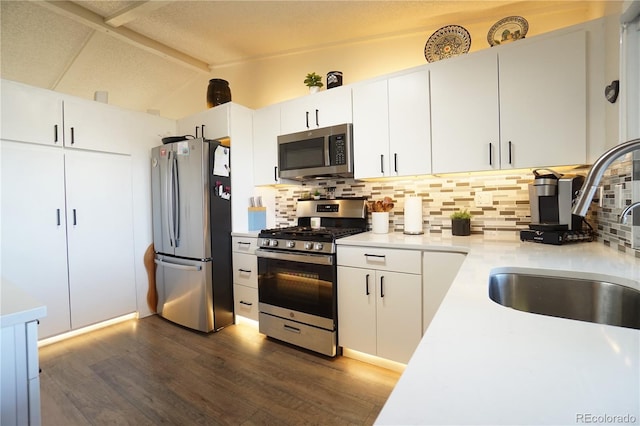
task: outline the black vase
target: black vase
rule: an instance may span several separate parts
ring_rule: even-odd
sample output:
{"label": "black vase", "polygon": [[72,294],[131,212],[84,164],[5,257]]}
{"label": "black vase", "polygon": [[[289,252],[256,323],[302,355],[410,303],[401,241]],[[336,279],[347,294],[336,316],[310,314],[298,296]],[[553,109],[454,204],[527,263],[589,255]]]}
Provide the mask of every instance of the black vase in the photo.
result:
{"label": "black vase", "polygon": [[471,232],[470,219],[452,219],[452,235],[457,236],[469,236]]}
{"label": "black vase", "polygon": [[207,90],[207,103],[208,109],[218,105],[226,103],[231,101],[231,94],[229,84],[226,80],[220,79],[210,79]]}

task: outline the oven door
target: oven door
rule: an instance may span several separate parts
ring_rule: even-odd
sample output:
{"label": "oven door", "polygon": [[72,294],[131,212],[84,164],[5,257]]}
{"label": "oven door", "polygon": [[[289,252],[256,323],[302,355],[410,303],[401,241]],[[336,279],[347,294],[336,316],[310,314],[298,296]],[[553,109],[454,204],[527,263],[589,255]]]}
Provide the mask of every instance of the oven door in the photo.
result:
{"label": "oven door", "polygon": [[335,330],[337,325],[336,280],[335,255],[328,255],[287,253],[258,249],[256,253],[258,261],[258,282],[260,311],[266,313],[330,330]]}

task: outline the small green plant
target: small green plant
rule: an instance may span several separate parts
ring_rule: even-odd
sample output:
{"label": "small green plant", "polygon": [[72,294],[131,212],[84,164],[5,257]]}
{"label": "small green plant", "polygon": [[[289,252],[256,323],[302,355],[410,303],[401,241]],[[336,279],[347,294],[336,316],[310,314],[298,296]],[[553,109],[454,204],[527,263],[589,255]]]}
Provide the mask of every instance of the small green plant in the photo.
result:
{"label": "small green plant", "polygon": [[450,216],[451,219],[471,219],[471,215],[466,209],[464,210],[460,210],[453,213]]}
{"label": "small green plant", "polygon": [[316,189],[314,193],[314,196],[319,196],[321,195],[320,191]]}
{"label": "small green plant", "polygon": [[322,78],[323,77],[319,75],[314,72],[308,74],[307,75],[303,83],[309,87],[317,86],[318,87],[323,87]]}

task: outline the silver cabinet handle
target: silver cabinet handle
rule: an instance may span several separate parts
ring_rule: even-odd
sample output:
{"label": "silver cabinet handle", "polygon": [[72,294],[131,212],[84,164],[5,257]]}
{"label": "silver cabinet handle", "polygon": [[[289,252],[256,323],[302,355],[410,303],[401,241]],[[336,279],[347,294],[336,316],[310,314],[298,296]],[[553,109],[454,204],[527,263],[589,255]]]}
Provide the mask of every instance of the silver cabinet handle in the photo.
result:
{"label": "silver cabinet handle", "polygon": [[177,264],[169,262],[166,262],[162,260],[154,259],[154,263],[158,265],[163,266],[174,269],[189,271],[200,271],[202,270],[202,266],[185,265]]}

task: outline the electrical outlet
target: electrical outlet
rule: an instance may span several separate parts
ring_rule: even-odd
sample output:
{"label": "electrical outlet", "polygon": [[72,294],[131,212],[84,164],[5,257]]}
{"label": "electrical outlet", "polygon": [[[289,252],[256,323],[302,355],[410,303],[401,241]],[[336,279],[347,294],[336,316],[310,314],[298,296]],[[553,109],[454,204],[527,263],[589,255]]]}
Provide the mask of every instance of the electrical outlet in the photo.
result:
{"label": "electrical outlet", "polygon": [[476,207],[489,207],[493,206],[493,194],[490,192],[476,192],[475,197],[475,203]]}

